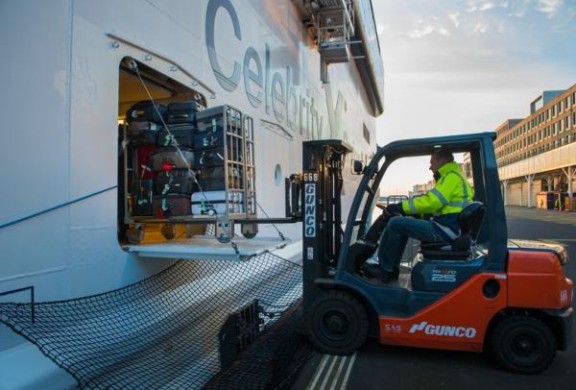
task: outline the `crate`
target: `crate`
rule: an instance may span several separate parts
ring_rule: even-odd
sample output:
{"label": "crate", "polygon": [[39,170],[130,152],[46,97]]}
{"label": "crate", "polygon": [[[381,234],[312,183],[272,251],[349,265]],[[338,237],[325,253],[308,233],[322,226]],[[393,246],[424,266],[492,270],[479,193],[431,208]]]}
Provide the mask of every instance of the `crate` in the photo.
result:
{"label": "crate", "polygon": [[[131,209],[125,200],[126,214],[125,223],[139,226],[156,223],[185,224],[198,224],[215,223],[218,240],[234,236],[234,220],[241,220],[244,228],[245,220],[256,217],[256,208],[253,119],[228,106],[220,106],[195,112],[195,124],[191,116],[194,107],[181,107],[185,111],[181,118],[171,117],[170,122],[182,120],[184,123],[170,123],[167,130],[181,129],[186,131],[186,139],[180,138],[176,139],[177,145],[163,146],[168,140],[165,134],[167,129],[159,128],[157,145],[161,145],[150,156],[149,164],[154,180],[151,218],[138,218],[138,214],[130,214]],[[132,203],[135,194],[126,190]],[[130,182],[126,179],[124,188],[131,189]],[[125,163],[125,168],[130,170],[136,166]],[[225,229],[227,234],[219,234],[218,229]],[[194,148],[188,147],[182,144],[193,144]],[[179,107],[174,105],[175,112]],[[193,141],[189,142],[191,134]]]}

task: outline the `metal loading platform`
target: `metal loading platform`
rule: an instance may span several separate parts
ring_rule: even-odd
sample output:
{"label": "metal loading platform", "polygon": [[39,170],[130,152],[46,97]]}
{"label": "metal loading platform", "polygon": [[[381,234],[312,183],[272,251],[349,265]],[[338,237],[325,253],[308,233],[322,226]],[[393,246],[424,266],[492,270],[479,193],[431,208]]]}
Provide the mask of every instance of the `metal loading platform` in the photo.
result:
{"label": "metal loading platform", "polygon": [[[244,261],[267,252],[274,253],[279,253],[292,257],[297,253],[301,253],[301,243],[294,244],[290,241],[279,238],[267,238],[267,237],[248,239],[241,237],[236,238],[229,243],[225,244],[219,242],[212,236],[193,236],[195,237],[172,240],[168,242],[122,246],[125,250],[140,257],[147,258],[161,258],[191,260],[198,259],[208,259],[238,261]],[[280,256],[286,258],[284,255]]]}

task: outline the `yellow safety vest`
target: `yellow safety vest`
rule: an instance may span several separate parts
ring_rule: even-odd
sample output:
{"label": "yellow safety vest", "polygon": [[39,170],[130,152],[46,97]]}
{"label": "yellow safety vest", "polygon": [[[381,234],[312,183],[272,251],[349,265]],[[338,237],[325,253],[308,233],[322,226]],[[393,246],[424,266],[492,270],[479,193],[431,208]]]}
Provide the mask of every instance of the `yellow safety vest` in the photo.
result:
{"label": "yellow safety vest", "polygon": [[468,181],[464,176],[458,164],[454,162],[449,162],[439,168],[440,178],[433,189],[429,191],[423,196],[415,197],[402,203],[403,210],[405,214],[429,214],[440,215],[460,213],[466,205],[472,201],[474,193]]}

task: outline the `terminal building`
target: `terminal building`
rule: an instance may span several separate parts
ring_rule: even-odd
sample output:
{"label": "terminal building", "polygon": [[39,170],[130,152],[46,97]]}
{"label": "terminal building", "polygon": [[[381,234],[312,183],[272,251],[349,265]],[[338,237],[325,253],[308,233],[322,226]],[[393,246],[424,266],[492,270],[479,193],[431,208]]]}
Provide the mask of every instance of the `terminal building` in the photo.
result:
{"label": "terminal building", "polygon": [[565,90],[555,91],[545,91],[530,103],[530,115],[523,119],[508,119],[496,129],[497,135],[495,148],[503,194],[506,205],[510,205],[551,209],[575,210],[576,172],[576,84]]}
{"label": "terminal building", "polygon": [[[565,90],[545,91],[530,103],[530,115],[523,119],[509,119],[496,128],[497,138],[494,145],[498,164],[501,187],[506,205],[566,210],[576,211],[576,84]],[[409,196],[421,195],[434,187],[434,181],[415,185]],[[461,165],[464,174],[471,178],[469,156],[464,155]]]}

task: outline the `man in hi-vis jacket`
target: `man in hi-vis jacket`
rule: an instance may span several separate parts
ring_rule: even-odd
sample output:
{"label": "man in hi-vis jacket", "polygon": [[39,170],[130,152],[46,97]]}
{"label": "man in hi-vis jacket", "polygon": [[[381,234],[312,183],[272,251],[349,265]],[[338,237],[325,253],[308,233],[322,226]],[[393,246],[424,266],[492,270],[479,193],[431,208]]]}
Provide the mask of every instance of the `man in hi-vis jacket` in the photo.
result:
{"label": "man in hi-vis jacket", "polygon": [[[379,265],[364,263],[363,270],[366,275],[378,279],[384,283],[398,279],[399,273],[399,264],[407,242],[410,237],[426,242],[441,242],[452,241],[459,235],[458,214],[473,200],[473,191],[451,152],[441,149],[432,154],[430,161],[430,170],[434,173],[435,187],[424,195],[387,206],[383,214],[391,216],[382,235],[378,252]],[[366,241],[375,243],[382,231],[378,231],[376,237],[366,237]],[[420,219],[411,216],[434,215],[428,219]]]}

